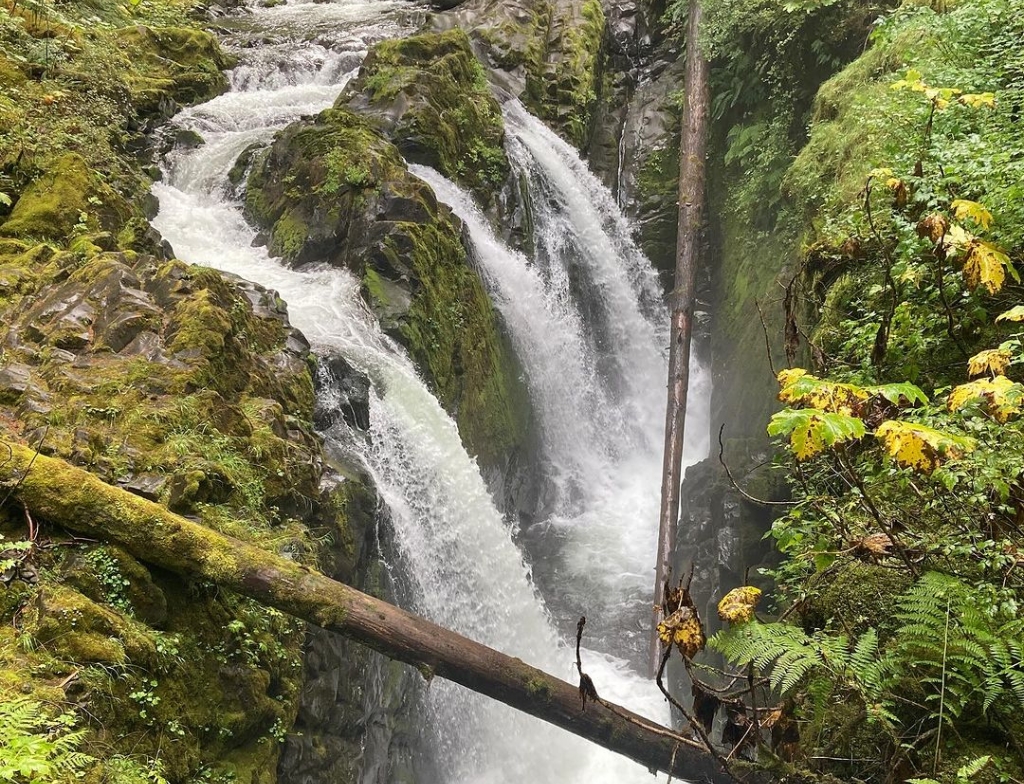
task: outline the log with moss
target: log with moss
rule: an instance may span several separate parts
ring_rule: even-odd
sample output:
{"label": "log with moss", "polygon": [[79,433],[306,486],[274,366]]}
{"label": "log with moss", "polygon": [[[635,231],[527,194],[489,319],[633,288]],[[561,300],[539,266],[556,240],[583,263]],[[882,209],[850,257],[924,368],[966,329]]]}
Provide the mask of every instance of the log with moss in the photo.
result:
{"label": "log with moss", "polygon": [[615,705],[602,701],[588,701],[584,710],[577,687],[522,662],[328,578],[318,572],[192,522],[155,503],[109,485],[88,472],[57,459],[45,457],[24,446],[12,443],[0,447],[11,456],[0,467],[0,486],[6,486],[5,503],[22,503],[35,520],[120,544],[139,559],[189,578],[208,581],[370,646],[389,657],[415,666],[427,677],[440,676],[544,720],[654,769],[695,781],[733,781],[701,745]]}

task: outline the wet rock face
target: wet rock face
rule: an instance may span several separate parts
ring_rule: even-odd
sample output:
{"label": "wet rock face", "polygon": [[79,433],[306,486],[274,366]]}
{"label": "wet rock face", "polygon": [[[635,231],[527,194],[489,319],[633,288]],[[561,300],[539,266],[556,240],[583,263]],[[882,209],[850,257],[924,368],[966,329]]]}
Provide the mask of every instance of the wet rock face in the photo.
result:
{"label": "wet rock face", "polygon": [[366,376],[353,368],[346,360],[338,355],[319,359],[317,372],[318,390],[317,403],[314,413],[314,423],[318,430],[325,431],[341,423],[360,431],[368,431],[370,426],[369,400],[370,382]]}
{"label": "wet rock face", "polygon": [[584,148],[590,136],[593,114],[601,88],[606,14],[598,0],[468,0],[447,14],[439,14],[433,23],[440,28],[458,27],[468,32],[477,50],[507,92],[521,99],[531,110],[579,148]]}
{"label": "wet rock face", "polygon": [[[283,303],[270,291],[208,270],[130,250],[103,251],[107,239],[85,234],[67,250],[15,240],[0,240],[0,395],[6,412],[0,424],[3,438],[15,438],[95,472],[109,482],[237,536],[313,563],[311,528],[328,520],[344,541],[346,506],[337,506],[320,483],[324,458],[312,429],[313,389],[306,342],[289,325]],[[23,627],[39,646],[19,678],[28,690],[48,687],[35,681],[31,664],[55,655],[83,671],[96,666],[95,678],[69,682],[67,698],[85,705],[110,735],[103,748],[162,758],[167,777],[183,781],[204,767],[230,765],[237,773],[274,768],[280,746],[267,742],[273,725],[289,726],[299,702],[301,629],[292,622],[239,598],[202,590],[174,576],[148,568],[116,547],[91,543],[50,550]],[[169,749],[152,728],[172,721],[182,742]],[[141,715],[130,694],[153,693],[147,712]],[[128,667],[108,681],[107,667]],[[115,746],[123,738],[132,738],[131,749]],[[59,538],[60,532],[48,526],[45,536]],[[221,734],[209,734],[210,725],[225,728]],[[2,612],[18,610],[17,601]]]}
{"label": "wet rock face", "polygon": [[265,231],[271,250],[295,265],[317,261],[347,268],[362,279],[364,295],[388,334],[405,345],[447,409],[454,412],[467,447],[486,466],[500,465],[518,448],[525,432],[526,395],[509,346],[499,331],[497,318],[478,277],[468,263],[459,224],[446,207],[438,204],[430,187],[408,172],[398,150],[363,118],[348,109],[333,108],[306,122],[295,123],[279,134],[268,152],[255,165],[249,178],[246,203],[249,215]]}
{"label": "wet rock face", "polygon": [[500,107],[491,93],[484,70],[472,52],[468,37],[459,29],[440,33],[425,33],[407,38],[381,42],[372,48],[354,80],[337,103],[371,118],[407,160],[433,167],[449,178],[471,191],[484,208],[489,207],[509,175],[510,167],[503,148],[504,130]]}

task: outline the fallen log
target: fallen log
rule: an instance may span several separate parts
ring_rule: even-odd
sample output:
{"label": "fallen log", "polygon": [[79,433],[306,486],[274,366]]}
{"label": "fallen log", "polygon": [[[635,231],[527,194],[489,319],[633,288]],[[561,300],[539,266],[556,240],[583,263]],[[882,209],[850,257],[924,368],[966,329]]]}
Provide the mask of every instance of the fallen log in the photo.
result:
{"label": "fallen log", "polygon": [[9,443],[10,459],[0,465],[0,487],[8,488],[2,498],[23,503],[37,521],[45,521],[88,536],[117,543],[143,561],[184,576],[213,583],[360,642],[389,657],[416,666],[426,677],[439,676],[509,705],[630,758],[652,770],[700,782],[733,782],[703,746],[609,702],[589,700],[584,711],[578,687],[401,609],[332,580],[311,569],[180,517],[162,506],[109,485],[88,472],[18,444]]}

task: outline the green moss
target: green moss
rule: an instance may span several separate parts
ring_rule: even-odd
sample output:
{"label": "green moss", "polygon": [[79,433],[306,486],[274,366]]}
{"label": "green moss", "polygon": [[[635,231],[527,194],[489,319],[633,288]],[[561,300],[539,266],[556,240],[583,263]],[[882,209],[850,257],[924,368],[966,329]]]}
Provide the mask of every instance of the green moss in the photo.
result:
{"label": "green moss", "polygon": [[816,595],[808,601],[802,615],[807,625],[814,627],[820,627],[829,620],[851,634],[859,634],[869,628],[874,628],[883,638],[896,629],[899,623],[893,616],[893,599],[906,591],[913,581],[909,576],[899,571],[868,563],[853,561],[841,567],[816,591]]}
{"label": "green moss", "polygon": [[[381,42],[372,48],[352,89],[363,94],[353,105],[364,102],[382,118],[392,118],[398,105],[402,107],[396,123],[385,120],[390,138],[408,159],[432,166],[470,190],[484,203],[488,203],[508,175],[509,165],[502,145],[504,130],[500,108],[491,94],[483,69],[473,54],[466,34],[458,29],[440,33],[426,33],[406,38]],[[338,102],[352,101],[346,94]]]}
{"label": "green moss", "polygon": [[549,699],[552,692],[550,683],[546,680],[542,678],[529,678],[526,684],[527,691],[535,698],[544,701]]}
{"label": "green moss", "polygon": [[443,405],[454,413],[467,448],[487,465],[497,465],[519,444],[525,430],[526,406],[511,351],[498,333],[495,314],[477,275],[466,263],[465,251],[456,230],[449,221],[440,218],[433,224],[402,224],[402,234],[389,236],[382,251],[386,259],[410,263],[421,284],[399,329],[413,358],[431,380]]}
{"label": "green moss", "polygon": [[168,99],[184,104],[190,104],[211,98],[227,89],[228,83],[222,71],[230,64],[220,48],[215,36],[204,31],[178,27],[146,27],[142,25],[117,31],[116,37],[117,45],[124,48],[131,55],[134,66],[127,79],[136,111],[143,116],[158,116],[165,111],[160,104]]}
{"label": "green moss", "polygon": [[70,235],[79,226],[89,229],[116,230],[131,212],[124,200],[105,185],[79,154],[70,153],[57,160],[52,168],[25,190],[15,205],[9,218],[0,228],[0,234],[17,237],[61,240]]}
{"label": "green moss", "polygon": [[246,194],[246,212],[254,222],[269,229],[269,250],[289,262],[302,264],[338,250],[334,238],[338,232],[347,231],[354,213],[369,201],[380,198],[384,188],[405,179],[405,167],[397,150],[372,129],[368,121],[348,110],[332,109],[321,113],[313,123],[292,125],[279,135],[269,153],[256,164],[250,174]]}
{"label": "green moss", "polygon": [[552,7],[538,9],[524,53],[527,81],[526,103],[532,111],[557,129],[576,146],[583,149],[589,137],[591,116],[597,99],[597,92],[600,86],[605,28],[604,12],[599,0],[586,0],[581,4],[575,4],[563,10],[565,15],[557,15]]}

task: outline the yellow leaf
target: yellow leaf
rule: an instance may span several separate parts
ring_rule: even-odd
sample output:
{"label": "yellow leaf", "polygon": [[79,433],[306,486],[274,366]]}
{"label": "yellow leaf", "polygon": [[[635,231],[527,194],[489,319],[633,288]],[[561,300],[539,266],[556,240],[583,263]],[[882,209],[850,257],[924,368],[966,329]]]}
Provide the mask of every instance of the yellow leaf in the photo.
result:
{"label": "yellow leaf", "polygon": [[991,108],[995,108],[996,102],[994,93],[989,92],[976,94],[966,93],[957,98],[958,102],[973,109],[978,109],[984,107]]}
{"label": "yellow leaf", "polygon": [[666,645],[675,644],[683,656],[690,659],[705,646],[705,637],[702,625],[695,609],[685,605],[657,624],[657,630],[660,640]]}
{"label": "yellow leaf", "polygon": [[945,240],[946,244],[960,250],[965,250],[975,241],[975,237],[958,224],[950,226],[945,235]]}
{"label": "yellow leaf", "polygon": [[944,459],[957,458],[974,446],[969,440],[949,434],[921,425],[895,420],[888,420],[878,427],[875,433],[876,438],[881,442],[890,456],[901,466],[915,469],[929,475]]}
{"label": "yellow leaf", "polygon": [[1024,398],[1024,386],[1001,375],[989,379],[980,379],[955,387],[947,397],[947,408],[951,411],[962,409],[968,402],[978,399],[982,401],[987,412],[1002,424],[1021,411],[1021,405]]}
{"label": "yellow leaf", "polygon": [[801,368],[791,368],[781,370],[777,375],[777,380],[782,390],[793,383],[794,381],[802,376],[807,375],[808,371]]}
{"label": "yellow leaf", "polygon": [[908,88],[917,91],[923,91],[925,86],[922,80],[922,74],[915,69],[908,69],[907,73],[904,79],[899,80],[891,85],[891,89],[898,90]]}
{"label": "yellow leaf", "polygon": [[858,440],[866,433],[863,421],[858,418],[834,412],[821,412],[804,409],[785,409],[773,415],[767,429],[770,436],[789,435],[791,446],[798,460],[804,460],[814,456],[835,445]]}
{"label": "yellow leaf", "polygon": [[903,186],[903,181],[896,177],[891,177],[886,180],[886,186],[892,190],[896,190]]}
{"label": "yellow leaf", "polygon": [[855,415],[863,401],[869,399],[869,394],[863,389],[857,386],[820,379],[805,372],[802,372],[781,389],[778,395],[780,401],[796,406],[810,407],[822,411],[828,411],[848,415]]}
{"label": "yellow leaf", "polygon": [[717,608],[720,619],[732,623],[739,623],[751,620],[754,615],[754,610],[763,595],[760,589],[750,586],[743,586],[732,590],[726,594],[718,604]]}
{"label": "yellow leaf", "polygon": [[1003,321],[1020,322],[1024,321],[1024,305],[1018,305],[1003,313],[996,317],[995,321],[999,322]]}
{"label": "yellow leaf", "polygon": [[1003,374],[1010,363],[1011,353],[1010,349],[992,349],[982,351],[971,357],[968,362],[969,376],[975,376],[988,373],[994,376],[999,376]]}
{"label": "yellow leaf", "polygon": [[887,179],[893,177],[894,171],[888,167],[873,168],[869,173],[867,178],[880,179]]}
{"label": "yellow leaf", "polygon": [[958,199],[951,202],[951,207],[957,220],[962,220],[968,218],[985,229],[989,228],[993,219],[991,213],[980,203],[968,200]]}
{"label": "yellow leaf", "polygon": [[1009,265],[1009,257],[988,242],[976,241],[969,246],[964,262],[963,273],[966,284],[972,291],[982,285],[991,294],[997,293],[1002,287],[1005,277],[1005,267]]}

